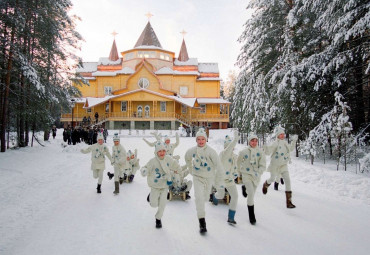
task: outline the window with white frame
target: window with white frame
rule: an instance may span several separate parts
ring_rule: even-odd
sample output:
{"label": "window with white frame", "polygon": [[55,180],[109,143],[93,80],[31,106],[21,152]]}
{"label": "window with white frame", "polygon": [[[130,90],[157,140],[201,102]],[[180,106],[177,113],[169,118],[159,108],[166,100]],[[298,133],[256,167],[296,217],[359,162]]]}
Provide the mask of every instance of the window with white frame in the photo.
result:
{"label": "window with white frame", "polygon": [[149,80],[146,78],[140,78],[138,82],[138,86],[141,88],[145,88],[144,89],[148,88],[149,84]]}
{"label": "window with white frame", "polygon": [[186,86],[180,86],[180,95],[184,96],[187,95],[188,95],[188,87]]}
{"label": "window with white frame", "polygon": [[141,58],[155,58],[155,51],[138,51],[138,57]]}
{"label": "window with white frame", "polygon": [[91,113],[92,112],[91,108],[87,108],[86,111],[87,113]]}
{"label": "window with white frame", "polygon": [[108,113],[109,111],[109,102],[105,104],[105,112]]}
{"label": "window with white frame", "polygon": [[163,101],[161,102],[160,103],[160,111],[162,112],[166,112],[166,103],[167,102]]}
{"label": "window with white frame", "polygon": [[104,89],[104,94],[107,95],[111,95],[112,93],[112,86],[105,86]]}
{"label": "window with white frame", "polygon": [[182,104],[181,106],[181,110],[182,114],[186,114],[187,112],[187,106]]}
{"label": "window with white frame", "polygon": [[206,113],[206,104],[200,104],[200,113]]}
{"label": "window with white frame", "polygon": [[121,111],[123,112],[127,112],[127,101],[121,101]]}
{"label": "window with white frame", "polygon": [[125,60],[129,60],[134,58],[134,53],[133,52],[125,54]]}
{"label": "window with white frame", "polygon": [[172,60],[169,54],[164,53],[160,53],[160,59],[167,60],[168,61]]}
{"label": "window with white frame", "polygon": [[223,104],[221,104],[220,107],[220,114],[228,114],[228,106]]}

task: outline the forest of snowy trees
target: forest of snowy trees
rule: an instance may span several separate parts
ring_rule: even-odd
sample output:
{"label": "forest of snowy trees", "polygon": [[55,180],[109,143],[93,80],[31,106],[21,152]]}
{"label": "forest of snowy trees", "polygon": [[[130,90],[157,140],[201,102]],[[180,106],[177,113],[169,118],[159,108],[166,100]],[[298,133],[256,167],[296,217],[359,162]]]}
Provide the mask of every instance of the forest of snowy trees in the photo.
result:
{"label": "forest of snowy trees", "polygon": [[[345,164],[351,160],[366,155],[361,149],[368,139],[370,110],[369,83],[370,64],[369,60],[370,2],[365,0],[334,0],[330,1],[314,0],[250,0],[247,8],[253,10],[253,15],[244,25],[244,31],[239,39],[243,46],[237,63],[241,70],[236,80],[232,106],[232,115],[233,125],[246,133],[253,131],[263,136],[271,132],[276,125],[284,126],[288,134],[298,134],[300,139],[299,151],[311,159],[329,157],[334,158]],[[370,156],[362,158],[362,165],[367,166]]]}
{"label": "forest of snowy trees", "polygon": [[71,17],[68,12],[72,5],[69,0],[1,0],[0,5],[0,129],[1,152],[6,151],[6,132],[17,132],[17,143],[20,147],[29,145],[29,133],[36,130],[48,130],[59,116],[61,109],[70,107],[68,101],[71,94],[79,94],[71,85],[70,79],[74,74],[75,66],[81,61],[74,55],[74,50],[78,47],[81,37],[75,30],[75,17]]}

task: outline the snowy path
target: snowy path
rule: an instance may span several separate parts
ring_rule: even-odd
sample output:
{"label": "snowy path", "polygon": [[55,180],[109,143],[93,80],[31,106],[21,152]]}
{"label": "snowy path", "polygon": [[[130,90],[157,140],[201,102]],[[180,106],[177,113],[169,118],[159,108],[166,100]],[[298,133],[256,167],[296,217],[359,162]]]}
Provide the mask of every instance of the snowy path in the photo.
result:
{"label": "snowy path", "polygon": [[[242,196],[238,185],[239,201],[236,217],[238,224],[234,227],[226,223],[228,207],[222,203],[217,206],[206,205],[206,216],[208,232],[206,236],[200,236],[192,191],[190,200],[185,202],[178,200],[168,202],[163,219],[163,228],[159,230],[154,227],[154,216],[156,209],[151,208],[146,200],[149,189],[144,178],[138,172],[132,184],[122,184],[119,196],[113,196],[114,183],[104,176],[101,194],[96,194],[96,180],[92,178],[90,167],[90,156],[78,152],[84,145],[71,146],[64,149],[60,146],[60,129],[57,138],[45,147],[27,148],[9,151],[0,155],[0,254],[38,254],[177,254],[337,254],[368,254],[370,247],[368,239],[370,232],[370,178],[362,175],[332,171],[319,164],[312,166],[302,160],[293,158],[293,163],[290,167],[293,186],[293,201],[297,208],[290,210],[285,207],[284,185],[279,191],[274,191],[272,185],[265,197],[259,189],[255,199],[257,225],[253,226],[249,224],[246,200]],[[148,147],[140,138],[124,136],[121,140],[126,149],[138,148],[141,166],[145,164],[153,155],[153,149]],[[187,148],[194,145],[194,138],[181,138],[179,146],[174,153],[183,156]],[[220,152],[224,133],[211,133],[210,145]],[[108,146],[113,145],[109,137]],[[107,170],[112,170],[111,166],[107,164]],[[269,175],[265,173],[263,180]]]}

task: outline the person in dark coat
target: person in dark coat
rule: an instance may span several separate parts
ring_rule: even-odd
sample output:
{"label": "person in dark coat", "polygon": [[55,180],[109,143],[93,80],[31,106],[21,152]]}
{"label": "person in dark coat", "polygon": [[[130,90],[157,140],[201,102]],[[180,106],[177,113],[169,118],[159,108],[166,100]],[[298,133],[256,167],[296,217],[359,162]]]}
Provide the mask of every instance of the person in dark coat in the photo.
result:
{"label": "person in dark coat", "polygon": [[63,141],[66,142],[67,142],[68,139],[67,130],[68,129],[64,128],[63,135]]}
{"label": "person in dark coat", "polygon": [[94,130],[90,127],[88,131],[88,140],[87,141],[89,145],[92,145],[93,143]]}
{"label": "person in dark coat", "polygon": [[95,116],[96,122],[97,124],[98,122],[99,115],[97,111],[94,116]]}
{"label": "person in dark coat", "polygon": [[55,124],[52,129],[52,133],[53,139],[55,139],[57,130]]}

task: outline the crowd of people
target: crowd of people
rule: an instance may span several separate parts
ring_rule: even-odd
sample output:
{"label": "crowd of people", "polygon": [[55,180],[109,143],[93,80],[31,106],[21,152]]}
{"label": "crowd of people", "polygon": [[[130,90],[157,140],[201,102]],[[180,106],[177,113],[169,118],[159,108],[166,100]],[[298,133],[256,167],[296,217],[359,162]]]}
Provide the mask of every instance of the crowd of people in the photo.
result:
{"label": "crowd of people", "polygon": [[[83,128],[79,126],[75,127],[72,127],[68,125],[65,129],[64,127],[63,136],[63,141],[69,145],[76,145],[77,143],[84,142],[90,145],[97,143],[97,137],[99,132],[103,134],[103,138],[105,143],[108,135],[108,130],[100,126],[89,127],[85,127]],[[53,138],[54,136],[54,130],[53,132]]]}
{"label": "crowd of people", "polygon": [[[180,166],[179,161],[180,157],[174,154],[174,150],[180,144],[179,136],[176,132],[176,143],[171,143],[169,136],[163,136],[156,131],[151,133],[155,139],[153,142],[143,139],[150,147],[154,147],[154,156],[141,169],[137,155],[137,151],[130,150],[127,152],[121,144],[117,133],[113,137],[112,155],[109,149],[104,143],[107,139],[104,135],[104,129],[98,130],[96,135],[97,143],[93,143],[87,148],[80,151],[84,153],[91,153],[91,168],[94,178],[98,179],[97,192],[101,194],[101,187],[105,165],[105,156],[109,159],[114,169],[114,173],[107,172],[110,180],[114,177],[115,188],[114,195],[119,194],[119,185],[123,180],[132,181],[137,170],[140,169],[141,175],[147,177],[147,183],[150,188],[150,192],[147,199],[151,207],[158,208],[155,217],[155,228],[161,228],[163,215],[170,191],[184,192],[186,199],[190,199],[189,190],[194,187],[195,202],[200,231],[203,234],[207,232],[205,216],[205,203],[211,195],[211,201],[217,206],[219,199],[224,199],[226,192],[230,197],[230,201],[227,219],[228,224],[236,224],[235,217],[238,201],[238,195],[236,183],[236,179],[242,179],[242,193],[247,200],[249,219],[251,224],[255,225],[257,221],[254,212],[254,200],[261,177],[264,171],[270,171],[270,177],[263,184],[262,193],[266,194],[271,183],[276,181],[283,180],[285,184],[286,208],[296,208],[292,201],[292,188],[287,164],[291,161],[290,153],[295,147],[297,136],[293,136],[291,144],[285,141],[285,130],[278,126],[275,130],[276,138],[274,142],[262,148],[258,146],[258,137],[253,132],[248,135],[248,145],[237,154],[233,151],[240,137],[236,130],[231,138],[228,134],[224,140],[224,150],[218,153],[208,145],[208,133],[202,128],[198,129],[195,136],[195,146],[187,150],[185,154],[186,165]],[[271,156],[270,164],[266,170],[266,154]],[[185,178],[188,174],[192,174],[192,181]]]}

